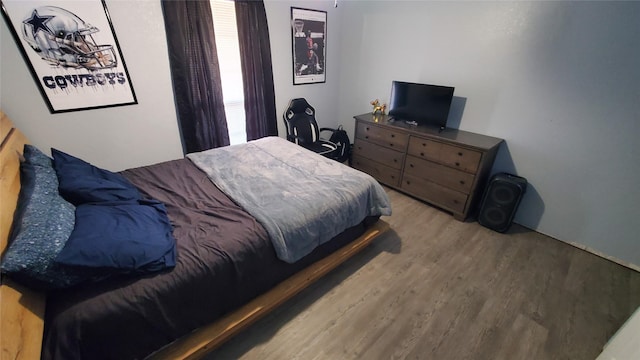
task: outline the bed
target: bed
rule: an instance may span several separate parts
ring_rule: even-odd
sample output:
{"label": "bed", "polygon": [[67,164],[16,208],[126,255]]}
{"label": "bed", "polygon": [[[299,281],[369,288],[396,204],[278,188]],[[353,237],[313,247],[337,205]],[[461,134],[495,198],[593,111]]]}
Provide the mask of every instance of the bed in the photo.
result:
{"label": "bed", "polygon": [[[248,193],[254,187],[262,194],[268,184],[251,182],[249,188],[237,187],[237,179],[253,177],[221,166],[221,158],[237,156],[238,151],[216,151],[218,157],[186,158],[120,172],[145,198],[161,202],[172,225],[177,254],[175,264],[166,269],[142,274],[125,274],[80,284],[67,289],[36,291],[3,274],[0,290],[1,326],[0,345],[3,359],[66,358],[148,358],[159,359],[198,358],[219,345],[367,246],[373,239],[388,229],[388,225],[378,217],[390,213],[388,202],[375,206],[386,209],[358,215],[357,223],[327,231],[317,231],[328,224],[306,225],[278,231],[309,237],[331,237],[316,243],[310,253],[278,249],[277,232],[260,211],[245,210],[246,202],[261,201],[262,196],[245,199],[231,198],[227,193]],[[19,156],[27,140],[2,112],[2,135],[0,184],[2,192],[0,240],[2,253],[6,252],[9,233],[21,186]],[[219,177],[230,177],[236,181],[214,184],[215,174],[205,170],[207,161],[224,170]],[[286,151],[287,163],[299,161],[297,150]],[[266,139],[264,143],[275,142],[275,148],[282,147],[278,139]],[[253,156],[253,149],[241,157]],[[270,175],[270,182],[280,179]],[[327,196],[342,196],[338,192]]]}

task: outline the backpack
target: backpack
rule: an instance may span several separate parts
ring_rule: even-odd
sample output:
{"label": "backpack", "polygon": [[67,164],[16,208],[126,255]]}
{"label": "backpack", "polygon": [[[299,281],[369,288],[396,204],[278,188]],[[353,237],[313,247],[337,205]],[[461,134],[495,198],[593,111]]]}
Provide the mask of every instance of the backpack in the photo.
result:
{"label": "backpack", "polygon": [[333,132],[329,140],[330,141],[337,145],[338,148],[336,157],[334,159],[339,162],[344,163],[350,156],[350,151],[351,147],[350,140],[347,133],[340,124],[337,129],[333,130]]}

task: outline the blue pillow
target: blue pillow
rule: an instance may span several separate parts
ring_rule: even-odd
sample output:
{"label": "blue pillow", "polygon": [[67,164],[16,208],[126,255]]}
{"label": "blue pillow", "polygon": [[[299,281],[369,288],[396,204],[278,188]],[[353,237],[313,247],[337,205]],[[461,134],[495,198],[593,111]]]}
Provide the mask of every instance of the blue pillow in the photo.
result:
{"label": "blue pillow", "polygon": [[66,243],[74,227],[75,208],[58,194],[58,180],[50,158],[31,145],[25,145],[23,157],[26,159],[20,165],[21,188],[15,213],[8,247],[1,266],[2,271],[15,280],[34,289],[45,290],[69,287],[87,280],[91,275],[88,271],[78,272],[74,269],[55,263],[55,259]]}
{"label": "blue pillow", "polygon": [[94,268],[105,270],[114,270],[119,273],[147,273],[175,267],[176,245],[172,233],[172,227],[167,217],[165,206],[160,202],[153,200],[141,200],[135,203],[130,202],[91,204],[79,205],[76,209],[76,222],[75,227],[67,243],[56,259],[61,264]]}
{"label": "blue pillow", "polygon": [[49,168],[52,168],[52,159],[48,156],[43,153],[37,148],[35,146],[28,144],[24,145],[23,153],[24,161],[30,164],[37,165]]}
{"label": "blue pillow", "polygon": [[123,177],[122,175],[98,168],[87,162],[58,150],[52,148],[53,162],[59,181],[59,192],[65,199],[77,206],[81,204],[114,201],[134,201],[142,198],[136,187]]}

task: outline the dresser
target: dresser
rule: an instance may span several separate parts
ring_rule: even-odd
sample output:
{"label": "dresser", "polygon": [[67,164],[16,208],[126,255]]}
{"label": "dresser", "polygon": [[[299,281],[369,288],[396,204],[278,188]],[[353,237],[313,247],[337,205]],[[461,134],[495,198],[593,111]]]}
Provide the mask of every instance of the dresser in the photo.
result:
{"label": "dresser", "polygon": [[374,115],[369,113],[355,116],[356,123],[352,162],[352,166],[371,175],[381,183],[438,207],[453,214],[455,218],[462,221],[475,214],[499,147],[504,140],[497,138],[455,129],[446,129],[441,131],[437,128],[411,125],[401,121],[395,121],[386,115]]}

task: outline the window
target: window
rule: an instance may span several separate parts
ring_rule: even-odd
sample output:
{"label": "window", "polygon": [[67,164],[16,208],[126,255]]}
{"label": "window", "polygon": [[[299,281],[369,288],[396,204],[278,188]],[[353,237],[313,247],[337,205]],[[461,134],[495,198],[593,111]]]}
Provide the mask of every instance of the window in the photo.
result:
{"label": "window", "polygon": [[210,0],[216,39],[217,54],[220,68],[223,97],[230,141],[231,145],[242,143],[246,143],[246,119],[244,105],[244,97],[242,73],[234,2],[230,0]]}

